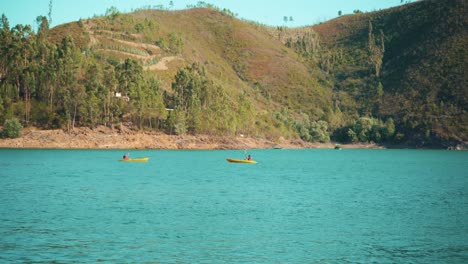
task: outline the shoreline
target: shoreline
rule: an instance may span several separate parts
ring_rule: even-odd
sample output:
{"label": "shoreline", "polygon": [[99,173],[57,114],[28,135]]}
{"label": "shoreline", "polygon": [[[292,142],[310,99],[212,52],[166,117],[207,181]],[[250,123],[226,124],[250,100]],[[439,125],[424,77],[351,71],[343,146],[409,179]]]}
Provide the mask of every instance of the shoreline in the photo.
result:
{"label": "shoreline", "polygon": [[[153,149],[176,150],[203,150],[272,149],[276,148],[285,149],[298,149],[313,148],[334,149],[336,144],[332,142],[328,143],[315,143],[294,139],[293,140],[281,138],[276,142],[271,141],[263,138],[255,138],[239,135],[230,137],[224,136],[198,135],[169,135],[164,133],[158,132],[132,131],[127,129],[118,130],[101,126],[94,129],[86,128],[76,128],[70,132],[66,132],[61,129],[51,130],[43,130],[33,127],[23,128],[21,137],[12,139],[8,138],[4,139],[0,139],[0,149],[110,149]],[[353,148],[384,149],[385,147],[374,144],[339,144],[345,149]]]}

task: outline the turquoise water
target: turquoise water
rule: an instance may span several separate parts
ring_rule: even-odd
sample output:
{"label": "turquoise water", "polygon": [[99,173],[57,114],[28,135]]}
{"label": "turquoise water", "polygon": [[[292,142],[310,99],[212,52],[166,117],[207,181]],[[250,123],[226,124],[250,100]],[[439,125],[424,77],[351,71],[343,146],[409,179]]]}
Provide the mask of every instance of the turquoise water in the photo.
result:
{"label": "turquoise water", "polygon": [[249,152],[259,164],[232,164],[225,161],[227,157],[244,158],[244,151],[131,151],[131,157],[151,157],[148,163],[117,163],[124,151],[110,150],[0,150],[0,263],[273,263],[468,263],[468,152],[419,150],[284,150],[253,150]]}

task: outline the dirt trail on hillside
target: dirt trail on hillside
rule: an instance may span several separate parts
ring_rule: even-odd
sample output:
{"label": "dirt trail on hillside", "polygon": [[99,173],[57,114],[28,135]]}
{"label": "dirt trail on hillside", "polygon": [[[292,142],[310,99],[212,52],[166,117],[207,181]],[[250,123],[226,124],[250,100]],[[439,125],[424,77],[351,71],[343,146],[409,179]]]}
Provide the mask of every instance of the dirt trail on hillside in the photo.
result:
{"label": "dirt trail on hillside", "polygon": [[[161,48],[156,45],[144,43],[140,43],[129,41],[119,39],[107,36],[97,36],[89,23],[84,23],[84,28],[88,31],[90,39],[90,45],[96,45],[100,43],[99,38],[100,37],[108,39],[130,47],[144,49],[147,54],[145,56],[122,51],[104,48],[99,49],[102,51],[121,54],[144,62],[147,62],[159,57],[161,59],[156,63],[152,65],[143,67],[147,70],[168,70],[168,63],[179,58],[175,56],[160,57],[162,52]],[[104,30],[100,30],[103,31],[110,32],[111,34],[114,32]],[[152,54],[148,53],[151,52]]]}
{"label": "dirt trail on hillside", "polygon": [[168,57],[162,57],[160,61],[158,63],[148,66],[145,67],[146,70],[168,70],[168,63],[176,59],[181,59],[179,58],[174,56],[170,56]]}
{"label": "dirt trail on hillside", "polygon": [[158,52],[161,52],[161,48],[158,46],[150,44],[143,43],[139,43],[128,41],[123,40],[114,38],[110,38],[108,39],[112,39],[112,40],[120,43],[126,45],[136,48],[142,48],[146,50],[150,50]]}

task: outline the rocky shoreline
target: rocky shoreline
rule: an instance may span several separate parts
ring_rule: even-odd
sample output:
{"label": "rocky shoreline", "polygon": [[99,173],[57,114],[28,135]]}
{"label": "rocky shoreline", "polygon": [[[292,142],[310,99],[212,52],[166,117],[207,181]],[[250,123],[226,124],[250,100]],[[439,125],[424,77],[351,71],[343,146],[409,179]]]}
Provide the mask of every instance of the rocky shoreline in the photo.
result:
{"label": "rocky shoreline", "polygon": [[[276,142],[271,141],[263,138],[254,138],[241,135],[237,135],[232,137],[204,135],[170,135],[162,133],[134,131],[126,129],[113,129],[102,126],[94,129],[84,128],[76,128],[69,132],[62,130],[42,130],[35,128],[24,128],[22,132],[22,137],[13,139],[0,139],[0,148],[67,149],[189,149],[211,150],[220,149],[257,149],[280,148],[335,148],[335,143],[313,143],[300,140],[292,140],[281,138]],[[384,148],[374,144],[353,144],[351,145],[342,145],[343,148]]]}

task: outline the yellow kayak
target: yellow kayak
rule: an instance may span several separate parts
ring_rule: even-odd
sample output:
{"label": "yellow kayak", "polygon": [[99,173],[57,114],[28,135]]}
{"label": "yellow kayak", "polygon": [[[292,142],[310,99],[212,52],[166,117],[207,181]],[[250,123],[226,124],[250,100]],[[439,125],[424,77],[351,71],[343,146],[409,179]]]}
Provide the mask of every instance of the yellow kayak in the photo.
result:
{"label": "yellow kayak", "polygon": [[149,157],[146,157],[142,158],[135,158],[121,159],[118,161],[125,162],[147,162],[149,159]]}
{"label": "yellow kayak", "polygon": [[231,163],[245,163],[256,164],[257,162],[253,160],[241,159],[237,159],[227,158],[226,160]]}

